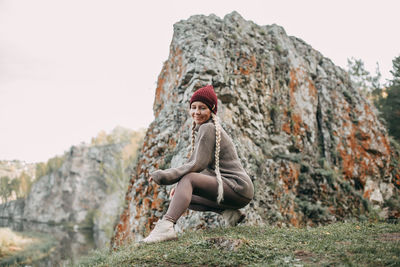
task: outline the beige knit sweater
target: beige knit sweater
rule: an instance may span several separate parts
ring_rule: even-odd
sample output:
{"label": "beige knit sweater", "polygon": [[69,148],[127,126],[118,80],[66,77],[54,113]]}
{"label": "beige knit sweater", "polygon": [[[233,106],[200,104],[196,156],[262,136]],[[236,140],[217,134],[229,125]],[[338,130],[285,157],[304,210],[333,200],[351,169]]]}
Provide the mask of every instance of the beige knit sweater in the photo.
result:
{"label": "beige knit sweater", "polygon": [[[215,127],[211,119],[207,122],[199,125],[194,129],[197,133],[194,151],[188,161],[180,167],[163,170],[158,170],[149,174],[158,185],[168,185],[176,183],[185,175],[191,172],[197,172],[216,177],[215,170],[215,146],[216,138]],[[254,188],[251,180],[243,168],[237,155],[236,150],[232,141],[223,128],[221,126],[220,158],[219,163],[220,171],[223,181],[231,187],[238,194],[248,199],[252,199],[254,195]]]}

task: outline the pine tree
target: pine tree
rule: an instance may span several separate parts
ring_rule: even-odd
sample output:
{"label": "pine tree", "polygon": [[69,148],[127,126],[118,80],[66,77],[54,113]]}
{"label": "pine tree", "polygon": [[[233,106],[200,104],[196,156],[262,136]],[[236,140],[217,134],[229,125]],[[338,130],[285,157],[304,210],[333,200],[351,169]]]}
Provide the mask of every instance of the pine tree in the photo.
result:
{"label": "pine tree", "polygon": [[0,178],[0,195],[2,199],[3,204],[4,203],[8,201],[8,199],[11,195],[10,179],[8,176],[4,176]]}
{"label": "pine tree", "polygon": [[31,177],[24,172],[23,171],[19,178],[20,180],[20,185],[21,195],[25,197],[29,194],[30,190],[32,184]]}
{"label": "pine tree", "polygon": [[10,184],[11,188],[11,189],[15,194],[16,198],[20,198],[20,178],[15,178],[13,179],[12,179]]}
{"label": "pine tree", "polygon": [[351,59],[347,59],[347,62],[348,72],[354,84],[360,91],[364,93],[364,95],[368,95],[371,91],[370,81],[371,77],[369,72],[365,68],[364,63],[361,59],[357,59],[353,57]]}
{"label": "pine tree", "polygon": [[400,56],[393,59],[393,70],[390,71],[393,76],[393,79],[389,81],[389,83],[385,85],[381,84],[381,74],[379,70],[379,66],[377,63],[376,73],[374,77],[365,69],[364,62],[360,59],[356,59],[354,58],[348,59],[348,72],[354,85],[369,99],[371,100],[377,109],[381,112],[380,116],[386,121],[386,125],[391,136],[400,141]]}
{"label": "pine tree", "polygon": [[392,60],[393,68],[394,69],[389,72],[393,75],[393,80],[391,81],[392,85],[400,85],[400,55]]}
{"label": "pine tree", "polygon": [[392,60],[393,65],[393,69],[394,70],[390,71],[394,78],[390,82],[390,84],[386,90],[387,96],[382,102],[382,107],[383,115],[387,123],[389,134],[393,136],[398,141],[400,141],[400,55]]}

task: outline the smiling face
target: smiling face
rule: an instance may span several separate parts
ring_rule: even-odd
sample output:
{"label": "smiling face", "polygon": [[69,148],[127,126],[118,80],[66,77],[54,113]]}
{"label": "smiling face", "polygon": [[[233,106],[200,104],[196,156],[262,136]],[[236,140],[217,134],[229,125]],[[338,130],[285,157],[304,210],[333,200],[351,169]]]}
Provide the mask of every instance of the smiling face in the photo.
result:
{"label": "smiling face", "polygon": [[207,106],[207,105],[202,102],[198,101],[196,101],[192,103],[190,107],[190,114],[193,119],[197,125],[198,125],[202,124],[210,119],[211,115],[211,111]]}

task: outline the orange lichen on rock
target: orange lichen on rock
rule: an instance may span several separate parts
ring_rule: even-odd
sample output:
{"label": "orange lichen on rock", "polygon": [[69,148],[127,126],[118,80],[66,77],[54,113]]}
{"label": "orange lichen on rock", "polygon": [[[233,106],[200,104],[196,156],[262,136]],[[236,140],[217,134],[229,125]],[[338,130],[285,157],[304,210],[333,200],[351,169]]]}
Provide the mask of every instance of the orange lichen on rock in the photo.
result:
{"label": "orange lichen on rock", "polygon": [[129,221],[130,215],[128,210],[124,210],[120,217],[119,223],[118,223],[116,227],[116,231],[114,231],[114,235],[112,239],[112,244],[114,248],[123,244],[129,240],[131,239],[129,228]]}
{"label": "orange lichen on rock", "polygon": [[296,90],[298,86],[299,82],[296,74],[296,70],[295,69],[291,69],[289,75],[290,75],[290,79],[289,83],[290,95],[292,99],[293,94]]}
{"label": "orange lichen on rock", "polygon": [[288,190],[294,190],[297,182],[300,171],[298,165],[293,163],[288,163],[282,162],[281,165],[281,169],[280,178],[283,182],[283,187],[286,194],[290,191]]}
{"label": "orange lichen on rock", "polygon": [[[304,76],[307,78],[299,67],[295,69],[291,69],[289,73],[290,77],[289,86],[289,105],[290,109],[296,110],[296,106],[295,93],[299,86],[299,80],[298,75]],[[304,123],[300,114],[294,112],[290,112],[290,118],[291,122],[283,124],[282,130],[289,134],[298,135],[302,135],[301,127],[308,128]],[[316,98],[317,91],[313,83],[308,78],[309,82],[309,86],[312,96]],[[287,114],[285,111],[285,115]]]}
{"label": "orange lichen on rock", "polygon": [[307,83],[308,81],[309,87],[308,85],[310,95],[315,99],[317,99],[317,90],[313,81],[307,77],[306,78]]}
{"label": "orange lichen on rock", "polygon": [[[356,146],[355,140],[355,136],[353,134],[354,128],[354,124],[350,123],[350,115],[351,109],[349,105],[343,102],[344,106],[345,112],[343,112],[343,125],[342,129],[347,129],[347,128],[351,127],[351,134],[347,136],[344,134],[344,130],[338,135],[342,137],[336,148],[342,160],[342,166],[344,177],[350,180],[353,176],[355,165],[355,159],[353,154]],[[347,147],[351,147],[350,151],[348,151]]]}
{"label": "orange lichen on rock", "polygon": [[146,208],[150,208],[151,204],[151,200],[147,197],[146,196],[143,200],[142,205],[143,206]]}
{"label": "orange lichen on rock", "polygon": [[297,214],[294,210],[294,204],[295,204],[293,200],[292,202],[288,213],[290,216],[290,222],[293,226],[298,227],[299,225],[299,220],[297,218]]}
{"label": "orange lichen on rock", "polygon": [[157,82],[157,86],[155,94],[155,102],[154,100],[155,105],[160,105],[157,108],[155,116],[157,117],[159,113],[162,109],[165,101],[162,100],[162,96],[166,96],[169,98],[173,94],[166,93],[166,89],[168,92],[168,88],[164,88],[166,87],[173,88],[170,86],[177,86],[180,80],[185,69],[182,63],[182,50],[177,46],[172,52],[169,60],[165,62],[162,69],[160,74],[159,74]]}
{"label": "orange lichen on rock", "polygon": [[127,228],[127,224],[125,223],[120,223],[123,222],[127,222],[130,216],[129,212],[127,210],[123,210],[125,211],[121,214],[120,218],[120,222],[117,227],[118,229],[118,233],[122,233],[125,232],[126,228]]}
{"label": "orange lichen on rock", "polygon": [[395,174],[394,184],[400,187],[400,174]]}
{"label": "orange lichen on rock", "polygon": [[138,193],[142,191],[143,189],[142,184],[138,184],[140,185],[137,185],[135,189],[136,193]]}
{"label": "orange lichen on rock", "polygon": [[163,87],[166,80],[163,74],[165,73],[163,72],[162,71],[158,78],[156,91],[155,92],[155,98],[157,103],[160,103],[161,101],[161,96],[163,93]]}
{"label": "orange lichen on rock", "polygon": [[321,188],[323,192],[327,192],[328,187],[327,186],[326,184],[320,184],[320,188]]}
{"label": "orange lichen on rock", "polygon": [[291,134],[290,123],[288,120],[287,122],[285,122],[282,126],[282,130],[286,132],[287,134]]}
{"label": "orange lichen on rock", "polygon": [[299,215],[295,212],[296,204],[293,198],[287,196],[293,196],[293,193],[296,193],[298,183],[298,179],[300,172],[300,165],[283,159],[280,163],[278,178],[281,182],[278,182],[281,186],[275,190],[273,197],[275,203],[279,210],[280,214],[286,217],[288,222],[294,226],[299,226]]}
{"label": "orange lichen on rock", "polygon": [[153,200],[151,204],[151,209],[156,210],[162,210],[163,208],[162,203],[163,205],[164,201],[165,200],[158,198],[159,190],[159,186],[157,185],[158,186],[153,189]]}
{"label": "orange lichen on rock", "polygon": [[256,69],[257,65],[257,63],[255,55],[252,55],[249,59],[246,53],[237,53],[238,57],[240,57],[239,72],[235,74],[239,74],[248,75]]}
{"label": "orange lichen on rock", "polygon": [[164,200],[162,199],[157,198],[156,200],[155,198],[151,205],[151,209],[156,210],[161,210],[163,209],[162,205],[164,202]]}
{"label": "orange lichen on rock", "polygon": [[300,115],[296,114],[292,114],[291,118],[293,123],[292,126],[293,130],[293,134],[298,135],[302,134],[301,133],[300,130],[302,122],[301,117]]}
{"label": "orange lichen on rock", "polygon": [[177,144],[175,139],[171,138],[170,140],[169,138],[168,145],[170,149],[174,149],[176,147],[176,143]]}
{"label": "orange lichen on rock", "polygon": [[[390,147],[386,138],[382,133],[371,130],[371,132],[366,132],[361,129],[370,129],[371,120],[366,119],[355,123],[346,122],[342,124],[352,128],[350,128],[349,134],[345,135],[344,132],[337,134],[342,137],[337,146],[337,150],[342,160],[342,165],[343,173],[346,179],[355,179],[363,186],[365,185],[367,177],[374,177],[379,175],[379,169],[384,167],[383,162],[390,160]],[[364,105],[364,110],[368,119],[374,117],[368,105]],[[380,144],[379,150],[373,149],[371,148],[372,142],[376,142],[379,138]],[[368,190],[364,192],[364,198],[370,198],[370,192]],[[382,144],[384,148],[387,151],[382,151]],[[350,108],[348,105],[347,108],[350,112]],[[359,116],[357,113],[352,116]],[[372,147],[377,146],[375,144]]]}
{"label": "orange lichen on rock", "polygon": [[[175,78],[174,85],[175,87],[178,86],[179,82],[182,77],[182,74],[185,72],[186,68],[183,64],[182,49],[181,49],[178,47],[176,47],[173,54],[174,62],[174,73],[177,75],[174,75],[174,80]],[[171,94],[167,95],[170,96],[171,96]]]}
{"label": "orange lichen on rock", "polygon": [[283,204],[280,200],[281,199],[279,196],[279,200],[278,199],[277,204],[279,208],[281,214],[289,219],[290,224],[291,224],[296,227],[300,226],[299,225],[299,222],[298,215],[295,211],[295,205],[296,205],[293,199],[288,200],[283,202]]}
{"label": "orange lichen on rock", "polygon": [[168,62],[165,62],[163,66],[162,70],[158,77],[156,90],[155,93],[155,99],[154,103],[161,106],[156,112],[156,117],[162,109],[163,103],[161,96],[164,95],[164,86],[166,82],[167,71],[168,67],[169,69]]}
{"label": "orange lichen on rock", "polygon": [[369,189],[365,191],[363,195],[364,198],[369,199],[370,195],[371,195],[372,189]]}
{"label": "orange lichen on rock", "polygon": [[306,127],[303,122],[300,115],[296,114],[291,114],[291,115],[286,122],[282,125],[282,130],[286,132],[287,134],[300,135],[302,134],[301,128],[303,125],[305,129]]}
{"label": "orange lichen on rock", "polygon": [[390,144],[389,146],[389,141],[387,137],[383,134],[379,132],[377,137],[380,139],[381,145],[383,145],[384,146],[387,153],[387,155],[388,155],[392,154],[392,150]]}

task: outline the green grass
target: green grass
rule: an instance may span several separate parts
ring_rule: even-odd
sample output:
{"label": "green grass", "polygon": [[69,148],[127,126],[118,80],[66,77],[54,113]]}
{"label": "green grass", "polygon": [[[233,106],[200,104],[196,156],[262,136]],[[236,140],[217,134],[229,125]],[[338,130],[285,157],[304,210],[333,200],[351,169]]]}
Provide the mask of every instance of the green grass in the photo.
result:
{"label": "green grass", "polygon": [[279,228],[270,226],[258,227],[241,226],[232,228],[217,228],[185,233],[181,235],[177,241],[170,241],[154,244],[131,244],[120,248],[116,251],[98,250],[94,251],[88,256],[81,259],[77,266],[195,266],[263,266],[267,265],[284,266],[338,266],[400,266],[400,225],[383,223],[336,223],[330,225],[313,228]]}

